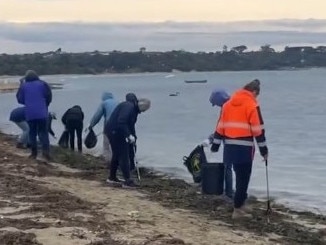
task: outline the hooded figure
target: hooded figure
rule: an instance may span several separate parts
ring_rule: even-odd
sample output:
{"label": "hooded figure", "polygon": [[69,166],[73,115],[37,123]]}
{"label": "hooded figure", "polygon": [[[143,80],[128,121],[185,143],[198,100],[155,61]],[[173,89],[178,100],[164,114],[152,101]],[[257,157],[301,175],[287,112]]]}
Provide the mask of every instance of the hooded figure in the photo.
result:
{"label": "hooded figure", "polygon": [[209,101],[212,105],[213,106],[217,106],[222,107],[225,102],[229,100],[230,96],[229,95],[225,90],[221,89],[217,89],[213,90],[210,96]]}
{"label": "hooded figure", "polygon": [[52,94],[50,86],[45,82],[39,79],[39,78],[35,71],[31,70],[28,70],[25,75],[24,80],[25,82],[21,83],[16,95],[18,103],[25,105],[25,117],[27,122],[29,126],[29,137],[31,148],[31,153],[30,157],[36,159],[37,155],[37,135],[39,136],[41,143],[43,156],[46,160],[50,160],[49,152],[50,148],[47,125],[48,117],[48,107],[52,100]]}
{"label": "hooded figure", "polygon": [[73,152],[74,151],[75,133],[76,131],[77,140],[77,144],[78,150],[81,154],[82,150],[82,134],[83,126],[84,114],[81,107],[78,104],[67,110],[62,117],[62,123],[64,124],[66,129],[69,132],[70,148]]}
{"label": "hooded figure", "polygon": [[[102,101],[97,110],[93,116],[90,121],[89,129],[90,129],[96,126],[103,116],[104,120],[104,122],[103,133],[105,125],[108,121],[113,111],[118,104],[118,103],[114,98],[113,94],[109,92],[104,92],[102,95]],[[110,162],[112,157],[112,153],[109,141],[105,134],[103,134],[103,155],[106,161]]]}
{"label": "hooded figure", "polygon": [[[225,160],[223,158],[224,166],[224,192],[227,197],[232,198],[233,198],[233,181],[232,164],[227,164]],[[213,107],[214,106],[222,107],[230,98],[229,94],[224,90],[222,89],[214,89],[211,94],[209,100]],[[203,144],[201,145],[207,147],[213,143],[214,135],[215,134],[211,134],[208,139],[204,140]]]}
{"label": "hooded figure", "polygon": [[105,127],[105,133],[109,139],[112,149],[112,158],[109,179],[108,177],[107,182],[111,184],[116,184],[120,182],[116,175],[119,165],[122,171],[124,179],[125,180],[122,185],[124,187],[133,187],[137,186],[131,178],[130,175],[130,144],[134,144],[136,140],[136,136],[135,125],[139,113],[141,112],[139,106],[139,102],[135,94],[131,93],[126,95],[126,101],[122,102],[116,107],[111,116]]}

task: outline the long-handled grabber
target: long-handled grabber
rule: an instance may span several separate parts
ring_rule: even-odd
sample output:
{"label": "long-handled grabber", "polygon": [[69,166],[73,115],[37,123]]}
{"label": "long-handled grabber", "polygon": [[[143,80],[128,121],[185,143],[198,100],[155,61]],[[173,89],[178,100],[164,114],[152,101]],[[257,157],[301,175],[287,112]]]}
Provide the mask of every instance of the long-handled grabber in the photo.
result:
{"label": "long-handled grabber", "polygon": [[138,164],[138,160],[136,156],[136,146],[137,145],[133,144],[134,158],[135,166],[137,173],[137,175],[139,182],[141,181],[140,172]]}
{"label": "long-handled grabber", "polygon": [[271,215],[272,211],[270,203],[269,187],[268,169],[268,162],[266,158],[265,163],[266,171],[266,175],[267,191],[267,207],[266,211],[267,221],[268,224],[270,221],[269,216]]}

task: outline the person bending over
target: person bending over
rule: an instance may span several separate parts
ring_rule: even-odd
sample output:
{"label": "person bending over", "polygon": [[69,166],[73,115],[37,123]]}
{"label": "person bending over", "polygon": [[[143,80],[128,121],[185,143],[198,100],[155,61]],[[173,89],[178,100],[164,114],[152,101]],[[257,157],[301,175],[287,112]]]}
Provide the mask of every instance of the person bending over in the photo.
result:
{"label": "person bending over", "polygon": [[82,153],[82,136],[83,126],[84,114],[81,107],[79,105],[75,105],[67,110],[62,117],[62,122],[65,126],[66,130],[69,132],[70,148],[73,152],[75,148],[75,134],[76,132],[77,140],[77,144],[78,152]]}

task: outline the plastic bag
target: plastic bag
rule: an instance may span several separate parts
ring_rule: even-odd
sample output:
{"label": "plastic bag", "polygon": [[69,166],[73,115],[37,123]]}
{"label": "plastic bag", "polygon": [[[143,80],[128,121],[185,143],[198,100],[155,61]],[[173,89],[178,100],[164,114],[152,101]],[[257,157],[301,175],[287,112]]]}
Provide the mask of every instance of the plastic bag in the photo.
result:
{"label": "plastic bag", "polygon": [[203,146],[199,145],[188,155],[190,156],[184,156],[183,161],[184,159],[184,164],[192,175],[193,179],[195,183],[200,183],[202,179],[201,168],[202,170],[202,164],[207,163],[207,161],[206,156],[204,151]]}
{"label": "plastic bag", "polygon": [[61,135],[58,142],[58,145],[63,148],[68,148],[69,134],[69,133],[66,129]]}
{"label": "plastic bag", "polygon": [[92,130],[94,129],[89,129],[89,131],[84,141],[85,146],[89,149],[94,148],[96,146],[97,142],[97,137],[94,131]]}

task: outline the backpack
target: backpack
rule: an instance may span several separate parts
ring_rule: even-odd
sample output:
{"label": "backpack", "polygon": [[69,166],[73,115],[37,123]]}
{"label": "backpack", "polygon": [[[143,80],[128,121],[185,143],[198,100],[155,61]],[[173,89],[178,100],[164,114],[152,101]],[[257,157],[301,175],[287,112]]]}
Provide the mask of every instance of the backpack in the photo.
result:
{"label": "backpack", "polygon": [[96,146],[97,142],[97,137],[94,131],[92,130],[94,129],[89,129],[89,131],[84,141],[85,146],[89,149],[94,148]]}
{"label": "backpack", "polygon": [[189,155],[190,156],[185,156],[183,157],[184,163],[183,163],[191,174],[195,183],[200,183],[202,179],[201,170],[201,168],[202,164],[207,162],[207,161],[203,146],[202,145],[198,145]]}

